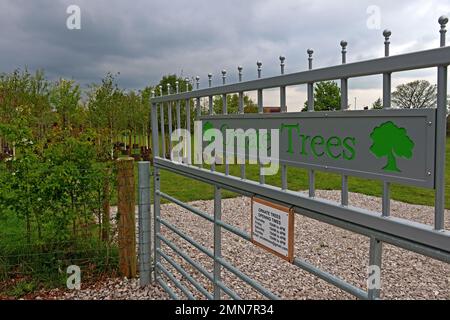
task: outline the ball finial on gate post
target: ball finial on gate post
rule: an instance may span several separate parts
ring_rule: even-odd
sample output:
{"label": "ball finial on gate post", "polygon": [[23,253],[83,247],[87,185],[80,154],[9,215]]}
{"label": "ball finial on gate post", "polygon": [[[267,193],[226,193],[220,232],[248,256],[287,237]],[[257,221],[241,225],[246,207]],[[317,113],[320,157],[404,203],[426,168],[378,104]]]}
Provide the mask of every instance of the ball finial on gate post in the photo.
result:
{"label": "ball finial on gate post", "polygon": [[227,84],[226,83],[226,75],[227,71],[224,69],[220,72],[222,73],[222,77],[223,85]]}
{"label": "ball finial on gate post", "polygon": [[391,34],[392,34],[390,30],[389,29],[385,29],[383,32],[383,35],[385,39],[384,46],[385,44],[385,55],[386,57],[389,56],[389,52],[390,38]]}
{"label": "ball finial on gate post", "polygon": [[159,84],[160,96],[163,96],[163,87],[164,86],[160,85]]}
{"label": "ball finial on gate post", "polygon": [[198,91],[199,87],[199,83],[200,77],[198,76],[195,77],[196,83],[196,88]]}
{"label": "ball finial on gate post", "polygon": [[446,25],[448,22],[448,17],[443,15],[444,16],[439,17],[438,21],[440,25],[440,36],[441,34],[440,41],[440,46],[443,47],[446,45]]}
{"label": "ball finial on gate post", "polygon": [[186,92],[190,91],[189,90],[190,79],[187,77],[185,79]]}
{"label": "ball finial on gate post", "polygon": [[155,90],[151,90],[151,97],[154,98],[155,98]]}
{"label": "ball finial on gate post", "polygon": [[261,61],[257,61],[256,65],[257,63],[258,78],[261,78],[262,64],[262,62]]}
{"label": "ball finial on gate post", "polygon": [[238,66],[238,76],[239,82],[242,82],[242,72],[243,68],[242,66]]}
{"label": "ball finial on gate post", "polygon": [[283,75],[285,71],[285,57],[281,55],[279,58],[280,62],[281,74]]}
{"label": "ball finial on gate post", "polygon": [[342,48],[341,52],[342,56],[342,63],[345,64],[346,62],[347,45],[348,45],[347,41],[343,40],[340,43],[341,48]]}
{"label": "ball finial on gate post", "polygon": [[313,59],[312,54],[313,56],[314,51],[313,49],[309,49],[307,50],[308,58],[308,65],[309,69],[312,69],[312,65]]}
{"label": "ball finial on gate post", "polygon": [[171,93],[171,86],[169,82],[167,85],[167,94],[170,95]]}
{"label": "ball finial on gate post", "polygon": [[179,91],[179,81],[178,80],[175,82],[176,86],[176,92],[178,95]]}
{"label": "ball finial on gate post", "polygon": [[208,85],[211,89],[212,85],[212,75],[213,77],[212,73],[208,73]]}

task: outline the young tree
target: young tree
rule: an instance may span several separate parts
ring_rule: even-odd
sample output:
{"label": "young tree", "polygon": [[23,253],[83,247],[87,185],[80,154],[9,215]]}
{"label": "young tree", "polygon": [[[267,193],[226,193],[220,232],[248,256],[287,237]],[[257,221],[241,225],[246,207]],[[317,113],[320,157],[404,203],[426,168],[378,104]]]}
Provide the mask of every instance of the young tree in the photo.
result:
{"label": "young tree", "polygon": [[[105,143],[109,143],[109,157],[113,159],[113,147],[114,139],[120,131],[119,123],[121,122],[120,104],[123,94],[122,90],[119,89],[114,76],[109,72],[103,80],[101,85],[92,85],[88,94],[89,101],[88,104],[89,116],[92,126],[96,129],[98,142],[100,144]],[[109,141],[101,141],[106,136]]]}
{"label": "young tree", "polygon": [[161,94],[159,90],[159,86],[162,85],[163,95],[167,95],[168,91],[167,84],[170,84],[171,88],[171,92],[172,94],[176,92],[176,83],[178,80],[179,88],[180,92],[185,92],[186,90],[186,84],[191,92],[192,88],[192,84],[185,79],[178,76],[174,74],[169,74],[171,75],[165,75],[160,81],[157,88],[156,87],[156,92],[159,96]]}
{"label": "young tree", "polygon": [[149,86],[148,86],[143,89],[139,91],[139,93],[141,100],[141,108],[143,109],[141,113],[142,137],[145,137],[145,145],[147,148],[150,146],[151,136],[150,114],[151,110],[150,102],[151,92],[153,91],[153,87]]}
{"label": "young tree", "polygon": [[[37,142],[44,141],[47,130],[50,128],[54,120],[52,111],[48,100],[49,92],[49,84],[43,72],[39,70],[33,75],[26,69],[22,71],[18,69],[11,73],[0,75],[0,123],[5,124],[10,124],[19,118],[23,121],[25,121],[24,125],[31,129],[33,133],[33,139]],[[14,141],[9,141],[0,135],[0,154],[4,146],[9,146],[14,145]]]}
{"label": "young tree", "polygon": [[30,76],[29,81],[29,87],[26,89],[25,96],[27,100],[27,104],[31,109],[30,125],[32,126],[36,140],[45,140],[47,132],[55,120],[54,113],[50,105],[49,98],[51,90],[51,85],[46,78],[43,70],[37,70],[34,75]]}
{"label": "young tree", "polygon": [[[237,114],[239,110],[239,98],[238,94],[234,94],[230,95],[227,95],[227,112],[230,114]],[[258,107],[248,95],[244,95],[244,113],[258,113]],[[216,96],[213,102],[213,109],[216,114],[222,114],[223,110],[223,102],[222,97]]]}
{"label": "young tree", "polygon": [[437,93],[437,89],[436,85],[431,85],[428,81],[424,80],[418,80],[397,86],[395,91],[392,94],[392,101],[397,107],[410,109],[417,108],[430,108],[436,106]]}
{"label": "young tree", "polygon": [[[341,92],[339,87],[335,81],[323,81],[316,84],[314,90],[314,107],[315,111],[319,111],[338,110],[340,109],[341,100]],[[302,110],[303,111],[307,111],[307,101],[306,101]]]}
{"label": "young tree", "polygon": [[70,129],[71,121],[75,116],[76,111],[78,107],[81,95],[80,89],[78,84],[71,80],[60,79],[55,85],[52,89],[50,95],[50,101],[53,108],[58,113],[61,118],[62,126],[63,129]]}
{"label": "young tree", "polygon": [[382,109],[383,107],[382,101],[381,98],[378,98],[377,100],[373,102],[372,107],[372,109]]}
{"label": "young tree", "polygon": [[396,157],[402,157],[408,159],[412,158],[414,143],[407,134],[406,129],[396,126],[392,121],[388,121],[377,127],[373,130],[370,136],[373,142],[372,146],[370,147],[370,151],[377,157],[387,157],[387,163],[382,169],[386,171],[397,172],[402,172],[397,166]]}

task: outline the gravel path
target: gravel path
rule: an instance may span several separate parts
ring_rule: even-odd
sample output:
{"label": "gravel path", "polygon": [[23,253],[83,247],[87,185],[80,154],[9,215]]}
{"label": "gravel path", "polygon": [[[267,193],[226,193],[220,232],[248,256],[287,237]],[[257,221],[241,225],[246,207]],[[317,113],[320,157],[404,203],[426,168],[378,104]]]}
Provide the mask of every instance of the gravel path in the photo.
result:
{"label": "gravel path", "polygon": [[[274,256],[244,240],[224,230],[223,234],[222,255],[231,263],[282,298],[287,299],[354,299],[354,297],[306,272]],[[296,214],[295,221],[295,255],[365,290],[368,259],[369,238],[364,237]],[[382,279],[382,290],[381,297],[385,299],[450,299],[450,265],[384,243],[383,248]],[[139,289],[136,280],[126,280],[116,279],[100,283],[77,292],[67,292],[57,291],[52,297],[61,299],[164,299],[168,298],[161,288],[155,286]],[[163,218],[175,225],[182,231],[207,248],[213,249],[213,231],[212,224],[175,205],[162,205]],[[222,201],[223,220],[250,233],[250,198],[241,198],[227,199]],[[425,206],[412,205],[392,200],[391,207],[392,215],[430,224],[433,219],[433,208]],[[201,263],[207,270],[212,271],[212,260],[164,228],[162,233],[180,248]],[[263,298],[260,294],[228,272],[223,270],[223,282],[236,291],[242,298],[257,299]],[[349,204],[373,210],[381,210],[381,198],[349,193]],[[212,287],[209,281],[163,244],[163,250],[187,270],[211,292]],[[213,209],[213,201],[195,201],[192,205],[212,215]],[[339,201],[340,191],[316,191],[319,197]],[[204,298],[167,263],[163,264],[192,291],[197,298]],[[446,228],[450,229],[450,213],[446,210]],[[178,289],[171,285],[174,290],[182,297]]]}
{"label": "gravel path", "polygon": [[82,289],[78,291],[67,291],[59,289],[54,289],[50,291],[45,291],[35,294],[32,298],[36,300],[47,300],[52,299],[63,300],[130,300],[160,300],[169,299],[169,297],[160,286],[152,285],[140,289],[138,279],[117,279],[109,279],[93,284],[86,286],[82,286]]}

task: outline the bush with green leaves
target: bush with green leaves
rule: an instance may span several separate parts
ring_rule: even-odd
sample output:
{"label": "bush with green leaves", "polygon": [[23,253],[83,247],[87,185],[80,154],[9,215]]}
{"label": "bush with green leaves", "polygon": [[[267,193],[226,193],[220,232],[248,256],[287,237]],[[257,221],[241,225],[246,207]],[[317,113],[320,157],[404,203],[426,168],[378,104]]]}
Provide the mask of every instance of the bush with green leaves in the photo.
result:
{"label": "bush with green leaves", "polygon": [[52,143],[41,153],[37,152],[37,148],[32,141],[25,138],[19,140],[17,157],[1,164],[0,177],[0,230],[0,277],[7,278],[14,274],[29,275],[35,280],[40,279],[45,283],[58,282],[66,276],[64,272],[68,265],[73,264],[84,266],[93,273],[115,270],[117,251],[114,244],[102,238],[102,205],[105,198],[112,196],[105,193],[105,183],[114,183],[114,177],[108,164],[97,162],[95,147],[90,136],[81,135],[78,139],[68,136],[58,136],[58,143]]}

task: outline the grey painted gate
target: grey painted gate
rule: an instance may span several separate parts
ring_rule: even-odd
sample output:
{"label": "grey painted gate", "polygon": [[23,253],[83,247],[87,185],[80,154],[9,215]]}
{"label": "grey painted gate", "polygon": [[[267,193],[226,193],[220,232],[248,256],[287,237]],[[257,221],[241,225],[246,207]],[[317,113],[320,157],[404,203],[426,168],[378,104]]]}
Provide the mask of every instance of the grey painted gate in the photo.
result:
{"label": "grey painted gate", "polygon": [[[394,56],[389,55],[390,31],[384,30],[385,57],[361,62],[346,63],[346,41],[341,41],[343,64],[319,69],[312,69],[313,51],[308,49],[309,70],[290,74],[284,72],[284,57],[280,57],[281,65],[281,75],[267,78],[260,77],[262,64],[258,62],[258,79],[242,82],[242,67],[238,68],[240,82],[226,85],[226,70],[222,71],[222,86],[212,87],[212,74],[208,75],[209,87],[201,90],[197,76],[195,90],[191,91],[176,88],[176,93],[156,96],[151,97],[151,113],[154,161],[154,244],[153,263],[154,279],[175,299],[180,298],[170,287],[164,279],[168,279],[190,299],[195,297],[164,265],[168,263],[208,299],[220,299],[223,294],[236,299],[241,298],[221,280],[221,270],[226,269],[270,299],[279,298],[224,259],[221,254],[221,231],[225,230],[251,242],[251,235],[221,220],[221,190],[226,189],[247,196],[255,196],[293,208],[295,213],[370,237],[369,265],[381,267],[382,243],[387,243],[449,263],[450,259],[450,232],[444,228],[445,194],[445,164],[447,89],[447,67],[450,63],[450,47],[445,47],[445,39],[447,18],[441,17],[439,21],[441,28],[440,48]],[[327,159],[294,157],[289,145],[290,137],[285,135],[285,144],[281,143],[281,188],[266,184],[262,173],[258,182],[246,178],[245,164],[241,164],[240,176],[230,176],[229,164],[225,163],[225,173],[217,172],[214,165],[207,169],[192,163],[191,149],[181,163],[172,159],[171,144],[167,138],[176,129],[181,128],[180,112],[182,100],[186,109],[186,128],[191,128],[190,106],[193,99],[196,107],[196,118],[214,127],[240,128],[245,129],[253,125],[267,128],[291,125],[291,131],[286,130],[284,134],[291,135],[294,129],[308,130],[316,141],[310,145],[316,155],[328,153]],[[426,68],[437,69],[437,105],[436,109],[422,110],[391,109],[391,73]],[[434,225],[426,225],[390,216],[390,182],[419,186],[435,190],[435,210]],[[214,217],[160,191],[161,170],[170,171],[214,186]],[[161,197],[214,224],[214,251],[209,250],[168,222],[161,211]],[[404,151],[397,151],[398,156],[403,155],[407,159],[397,165],[382,169],[383,160],[376,157],[377,151],[369,152],[369,137],[374,137],[376,128],[386,125],[395,127],[408,135],[410,148],[414,147],[414,155]],[[371,75],[383,75],[383,110],[348,111],[348,79]],[[380,180],[384,183],[381,212],[372,212],[348,205],[348,176],[356,176]],[[334,112],[314,112],[313,85],[317,82],[339,79],[341,83],[341,110]],[[373,288],[366,291],[354,286],[331,274],[321,270],[298,257],[294,257],[293,264],[359,298],[366,299],[379,299],[380,288]],[[315,171],[337,172],[342,175],[341,202],[335,203],[320,198],[315,195]],[[286,102],[286,87],[305,83],[308,88],[308,113],[287,113]],[[214,271],[210,273],[193,257],[188,255],[162,234],[163,229],[183,239],[214,261]],[[309,195],[304,195],[288,188],[288,169],[291,165],[306,168],[309,174]],[[214,291],[209,292],[163,250],[162,242],[213,283]],[[263,114],[263,89],[280,88],[281,114]],[[345,162],[345,154],[335,148],[345,146],[345,138],[331,137],[328,130],[337,126],[346,128],[345,132],[348,136],[347,145],[353,143],[356,150],[353,155],[355,163]],[[258,114],[244,114],[244,92],[257,91]],[[239,115],[227,115],[227,94],[239,94]],[[215,115],[213,111],[213,96],[223,96],[223,115]],[[207,99],[209,108],[202,108],[200,99]],[[164,123],[166,112],[168,125]],[[351,158],[351,153],[347,153],[347,158]],[[322,152],[316,150],[321,147]]]}

